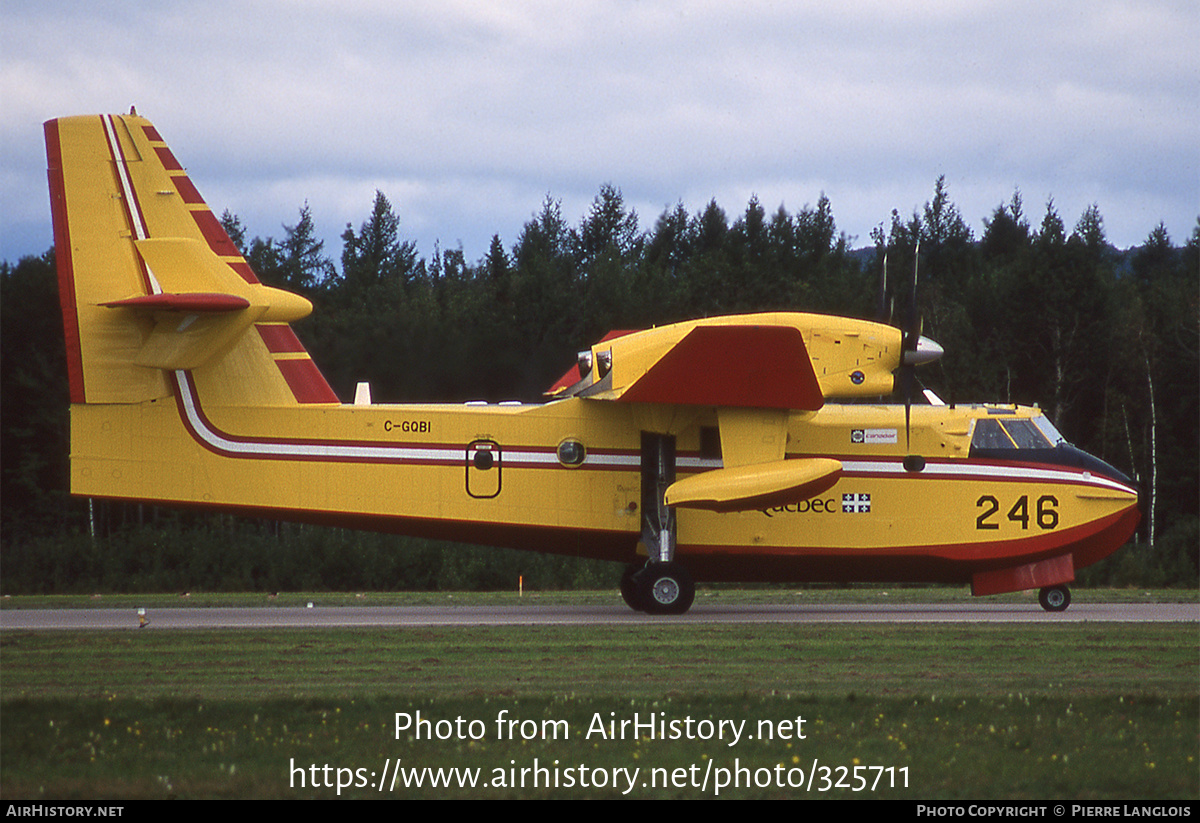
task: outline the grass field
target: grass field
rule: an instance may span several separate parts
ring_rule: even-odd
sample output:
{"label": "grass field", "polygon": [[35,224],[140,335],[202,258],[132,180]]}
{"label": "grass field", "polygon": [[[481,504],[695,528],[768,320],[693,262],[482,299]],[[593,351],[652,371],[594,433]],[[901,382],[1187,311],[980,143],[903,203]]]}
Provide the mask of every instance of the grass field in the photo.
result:
{"label": "grass field", "polygon": [[691,625],[666,622],[651,626],[127,632],[5,632],[0,638],[0,792],[5,798],[308,797],[811,797],[1103,799],[1200,798],[1200,631],[1195,624],[873,625]]}

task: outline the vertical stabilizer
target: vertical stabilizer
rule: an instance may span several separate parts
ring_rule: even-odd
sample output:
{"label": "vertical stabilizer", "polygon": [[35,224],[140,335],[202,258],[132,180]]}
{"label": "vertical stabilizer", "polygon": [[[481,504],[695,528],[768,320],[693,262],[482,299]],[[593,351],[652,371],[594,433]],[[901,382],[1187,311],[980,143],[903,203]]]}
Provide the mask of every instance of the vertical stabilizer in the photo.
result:
{"label": "vertical stabilizer", "polygon": [[67,117],[46,122],[45,132],[60,293],[67,347],[72,403],[140,403],[170,396],[176,391],[180,372],[192,372],[197,389],[219,403],[233,405],[290,405],[338,401],[288,324],[310,313],[312,305],[302,297],[261,284],[153,125],[137,115]]}

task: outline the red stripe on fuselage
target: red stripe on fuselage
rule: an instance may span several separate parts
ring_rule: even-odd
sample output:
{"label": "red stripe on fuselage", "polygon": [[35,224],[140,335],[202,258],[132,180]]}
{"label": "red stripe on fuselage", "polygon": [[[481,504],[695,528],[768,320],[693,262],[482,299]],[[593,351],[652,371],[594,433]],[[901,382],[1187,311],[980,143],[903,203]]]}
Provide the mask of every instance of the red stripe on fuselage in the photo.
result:
{"label": "red stripe on fuselage", "polygon": [[[1068,465],[1045,462],[1010,461],[973,458],[968,460],[944,458],[926,460],[926,468],[918,472],[910,472],[903,468],[903,458],[869,455],[787,454],[786,459],[832,458],[843,462],[842,477],[853,478],[898,479],[928,481],[953,479],[977,482],[1051,482],[1057,484],[1112,488],[1114,483],[1130,493],[1137,493],[1123,481],[1104,474],[1091,474],[1088,470]],[[867,470],[855,468],[855,463],[872,463],[894,465],[894,470]],[[1055,472],[1057,476],[1050,479],[1021,473]],[[938,467],[953,467],[953,472],[937,472]],[[1067,479],[1064,474],[1073,476]]]}
{"label": "red stripe on fuselage", "polygon": [[[307,438],[268,437],[250,437],[228,433],[213,424],[204,411],[189,373],[184,373],[181,378],[177,372],[174,379],[177,408],[185,428],[202,447],[224,457],[246,459],[286,460],[302,462],[335,462],[462,466],[466,458],[466,445],[461,443],[406,441],[326,440]],[[563,467],[557,461],[554,448],[516,447],[506,446],[503,453],[509,457],[504,464],[507,469],[560,467],[564,470],[623,471],[637,471],[637,466],[621,465],[586,465],[582,467]],[[386,453],[381,456],[371,456],[328,453],[339,449],[368,449]],[[401,454],[404,450],[421,450],[445,452],[447,456],[429,457],[414,457]],[[261,451],[231,449],[212,443],[213,438],[240,446],[262,447]],[[638,451],[596,450],[591,454],[636,456]],[[520,461],[520,457],[532,455],[545,461],[532,466]],[[205,432],[197,431],[188,413],[187,403],[194,409],[198,424]],[[305,453],[273,453],[269,450],[290,446]]]}

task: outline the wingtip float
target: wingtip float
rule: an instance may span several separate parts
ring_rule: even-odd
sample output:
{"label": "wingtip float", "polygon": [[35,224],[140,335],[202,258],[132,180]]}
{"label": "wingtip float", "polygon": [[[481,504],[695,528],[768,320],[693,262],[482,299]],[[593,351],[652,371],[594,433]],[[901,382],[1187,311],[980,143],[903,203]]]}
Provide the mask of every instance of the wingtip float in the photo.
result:
{"label": "wingtip float", "polygon": [[[1065,609],[1075,571],[1112,553],[1130,537],[1138,523],[1137,491],[1123,474],[1065,443],[1037,407],[911,405],[907,371],[942,354],[936,342],[882,323],[810,314],[778,313],[711,318],[607,337],[589,349],[538,405],[341,405],[289,325],[312,310],[306,299],[260,284],[152,123],[134,114],[64,118],[45,123],[52,210],[71,385],[72,491],[77,495],[205,506],[273,517],[608,559],[629,564],[620,588],[630,607],[656,614],[682,613],[692,604],[695,581],[924,581],[969,584],[977,595],[1039,588],[1044,608]],[[892,393],[898,372],[908,383],[906,404],[864,406],[860,401]]]}

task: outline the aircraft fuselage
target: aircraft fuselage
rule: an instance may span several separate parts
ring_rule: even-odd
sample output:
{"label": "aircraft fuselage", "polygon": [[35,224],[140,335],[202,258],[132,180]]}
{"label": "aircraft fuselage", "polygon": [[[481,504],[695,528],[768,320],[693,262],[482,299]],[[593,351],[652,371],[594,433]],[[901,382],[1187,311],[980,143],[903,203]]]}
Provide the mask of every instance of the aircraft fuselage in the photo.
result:
{"label": "aircraft fuselage", "polygon": [[[178,372],[176,399],[129,405],[73,407],[73,489],[76,494],[209,506],[274,517],[633,562],[637,559],[643,512],[640,432],[648,424],[675,431],[677,472],[680,478],[723,466],[717,411],[679,407],[668,411],[574,397],[535,405],[438,404],[279,408],[203,404],[189,374]],[[679,509],[676,554],[698,580],[847,580],[971,582],[975,577],[1070,555],[1070,573],[1107,555],[1127,540],[1137,523],[1137,493],[1120,474],[1054,462],[1044,448],[1029,460],[1016,448],[1004,459],[971,457],[972,434],[978,420],[1030,420],[1041,413],[1028,407],[919,407],[912,410],[911,445],[906,449],[903,406],[826,405],[818,411],[791,413],[786,420],[786,458],[829,457],[842,462],[841,475],[829,489],[805,499],[735,513]],[[906,454],[921,454],[925,466],[908,472],[901,463]]]}

